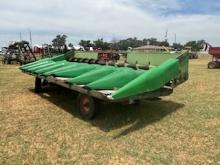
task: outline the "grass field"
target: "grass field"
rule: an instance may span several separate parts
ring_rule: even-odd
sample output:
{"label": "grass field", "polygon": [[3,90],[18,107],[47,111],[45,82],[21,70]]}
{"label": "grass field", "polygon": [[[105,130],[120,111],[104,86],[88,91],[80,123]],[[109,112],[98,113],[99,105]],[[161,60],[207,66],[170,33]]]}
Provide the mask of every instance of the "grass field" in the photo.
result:
{"label": "grass field", "polygon": [[110,105],[102,104],[98,115],[94,121],[85,121],[81,119],[75,107],[76,101],[75,102],[76,95],[67,90],[50,90],[46,93],[36,95],[33,91],[34,78],[20,72],[15,65],[0,65],[0,164],[91,164],[200,164],[220,164],[220,70],[207,70],[207,64],[210,59],[209,57],[203,57],[199,59],[190,61],[190,79],[185,83],[177,88],[171,96],[165,97],[160,101],[143,101],[140,106],[111,104]]}

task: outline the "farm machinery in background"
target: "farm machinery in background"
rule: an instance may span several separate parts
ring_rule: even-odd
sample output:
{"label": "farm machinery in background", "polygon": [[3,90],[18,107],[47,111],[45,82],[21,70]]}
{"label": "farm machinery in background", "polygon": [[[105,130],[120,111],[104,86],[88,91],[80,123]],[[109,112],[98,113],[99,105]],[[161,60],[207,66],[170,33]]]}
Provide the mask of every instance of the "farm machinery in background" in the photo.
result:
{"label": "farm machinery in background", "polygon": [[189,60],[190,59],[198,59],[199,57],[197,52],[196,51],[192,51],[192,47],[185,47],[184,50],[188,51]]}
{"label": "farm machinery in background", "polygon": [[20,42],[16,42],[12,44],[11,43],[8,47],[4,47],[4,53],[2,61],[3,64],[20,63],[20,65],[21,65],[36,61],[37,59],[29,45],[30,44],[26,41],[22,41]]}
{"label": "farm machinery in background", "polygon": [[208,63],[208,68],[211,69],[220,68],[220,47],[210,47],[208,52],[209,52],[210,55],[212,55],[212,61]]}
{"label": "farm machinery in background", "polygon": [[30,47],[29,42],[25,41],[21,41],[19,42],[15,42],[6,47],[1,48],[4,50],[2,54],[3,54],[2,63],[5,64],[19,63],[21,65],[36,61],[37,60],[45,58],[54,56],[60,54],[65,53],[68,51],[65,45],[62,49],[54,49],[51,45],[45,44],[41,46],[43,47],[38,47],[34,46],[33,49]]}
{"label": "farm machinery in background", "polygon": [[65,54],[71,54],[73,58],[72,60],[73,62],[88,61],[90,63],[97,63],[101,64],[110,63],[112,64],[121,63],[125,62],[127,57],[127,52],[123,51],[71,51]]}
{"label": "farm machinery in background", "polygon": [[105,62],[111,61],[115,61],[119,60],[120,56],[116,53],[112,52],[99,52],[98,55],[98,59]]}
{"label": "farm machinery in background", "polygon": [[120,51],[99,51],[98,54],[98,59],[99,61],[108,62],[116,62],[114,63],[121,61],[126,61],[127,53],[128,52]]}
{"label": "farm machinery in background", "polygon": [[211,47],[213,46],[208,43],[205,43],[204,46],[204,50],[205,52],[208,51],[208,54],[212,56],[212,62],[211,60],[208,64],[208,69],[211,69],[220,68],[220,47]]}
{"label": "farm machinery in background", "polygon": [[40,53],[42,57],[43,58],[50,57],[64,53],[68,52],[69,51],[66,45],[59,49],[55,49],[52,45],[47,44],[43,44],[41,48],[40,49]]}
{"label": "farm machinery in background", "polygon": [[2,47],[0,53],[0,59],[2,62],[2,60],[8,49],[8,47]]}

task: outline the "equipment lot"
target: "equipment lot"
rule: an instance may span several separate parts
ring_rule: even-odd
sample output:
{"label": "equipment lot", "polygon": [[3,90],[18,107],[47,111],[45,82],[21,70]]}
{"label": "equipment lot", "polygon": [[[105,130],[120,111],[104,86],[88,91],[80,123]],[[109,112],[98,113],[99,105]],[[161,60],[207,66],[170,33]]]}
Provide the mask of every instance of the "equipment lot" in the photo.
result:
{"label": "equipment lot", "polygon": [[206,56],[198,59],[190,61],[190,77],[188,81],[176,89],[173,95],[164,98],[160,101],[142,101],[140,106],[131,105],[109,104],[111,105],[101,104],[99,114],[94,121],[85,121],[80,118],[78,113],[73,105],[76,101],[76,97],[71,91],[65,90],[52,90],[38,95],[33,92],[34,81],[33,77],[24,74],[20,72],[16,65],[4,65],[0,64],[0,164],[20,164],[24,163],[29,164],[39,163],[44,164],[76,163],[87,164],[138,164],[142,163],[159,164],[220,164],[220,70],[216,69],[212,70],[207,69],[207,64],[211,57]]}

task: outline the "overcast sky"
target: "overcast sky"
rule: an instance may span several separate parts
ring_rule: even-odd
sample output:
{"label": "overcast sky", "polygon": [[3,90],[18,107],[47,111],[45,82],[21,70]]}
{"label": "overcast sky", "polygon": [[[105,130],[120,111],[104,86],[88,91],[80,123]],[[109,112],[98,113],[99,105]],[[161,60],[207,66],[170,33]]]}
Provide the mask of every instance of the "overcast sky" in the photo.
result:
{"label": "overcast sky", "polygon": [[196,40],[205,39],[211,44],[220,46],[220,0],[0,0],[0,46],[7,45],[11,41],[19,40],[19,33],[22,32],[22,39],[29,40],[28,32],[31,31],[34,44],[50,43],[53,38],[58,34],[66,34],[69,42],[77,44],[80,39],[92,39],[103,38],[109,41],[113,39],[123,39],[129,37],[147,38],[154,37],[164,41],[166,28],[168,31],[168,41],[173,44],[175,32],[177,36],[177,42],[183,43],[189,40]]}

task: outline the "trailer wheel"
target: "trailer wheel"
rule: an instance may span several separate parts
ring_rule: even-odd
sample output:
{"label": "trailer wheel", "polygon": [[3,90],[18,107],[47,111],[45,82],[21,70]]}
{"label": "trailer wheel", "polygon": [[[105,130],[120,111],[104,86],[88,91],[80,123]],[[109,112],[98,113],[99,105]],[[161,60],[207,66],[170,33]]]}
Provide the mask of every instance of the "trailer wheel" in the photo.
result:
{"label": "trailer wheel", "polygon": [[39,93],[42,92],[42,79],[37,77],[35,79],[35,88],[34,89],[35,93]]}
{"label": "trailer wheel", "polygon": [[8,58],[7,63],[7,64],[11,64],[11,62]]}
{"label": "trailer wheel", "polygon": [[211,69],[217,68],[216,67],[216,63],[214,62],[209,62],[208,64],[208,68]]}
{"label": "trailer wheel", "polygon": [[77,99],[77,103],[78,103],[77,107],[79,112],[82,117],[83,118],[87,120],[93,119],[94,118],[96,114],[95,103],[95,99],[88,95],[84,94],[79,94],[78,98]]}
{"label": "trailer wheel", "polygon": [[35,93],[39,93],[43,91],[45,88],[46,86],[47,88],[48,82],[46,80],[36,77],[35,80],[35,88],[34,89]]}

